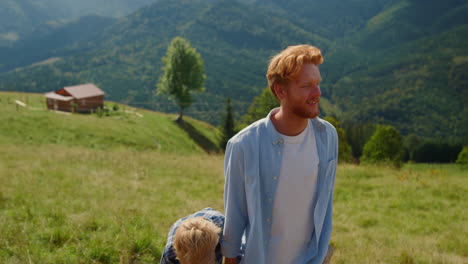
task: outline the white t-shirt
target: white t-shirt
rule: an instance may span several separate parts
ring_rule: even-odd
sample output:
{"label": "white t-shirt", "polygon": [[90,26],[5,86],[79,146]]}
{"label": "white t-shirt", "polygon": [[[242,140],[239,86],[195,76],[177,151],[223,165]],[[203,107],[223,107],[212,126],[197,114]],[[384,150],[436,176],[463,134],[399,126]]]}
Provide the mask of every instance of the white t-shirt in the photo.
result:
{"label": "white t-shirt", "polygon": [[280,175],[273,207],[271,237],[268,254],[268,264],[298,264],[295,260],[305,248],[310,240],[314,229],[313,215],[313,211],[315,204],[316,188],[318,171],[318,161],[319,161],[314,133],[312,126],[308,123],[307,128],[301,134],[292,137],[283,135],[284,144]]}

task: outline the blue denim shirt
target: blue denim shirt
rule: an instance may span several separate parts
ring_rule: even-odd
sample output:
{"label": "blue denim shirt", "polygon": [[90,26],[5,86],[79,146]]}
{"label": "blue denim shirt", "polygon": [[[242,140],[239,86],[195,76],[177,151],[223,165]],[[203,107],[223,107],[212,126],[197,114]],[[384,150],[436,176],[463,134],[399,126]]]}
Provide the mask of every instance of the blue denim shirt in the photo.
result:
{"label": "blue denim shirt", "polygon": [[[243,130],[229,140],[225,154],[224,172],[226,177],[225,184],[224,204],[225,208],[225,223],[221,245],[223,255],[229,258],[236,257],[243,251],[242,264],[265,264],[268,252],[271,229],[274,199],[280,174],[280,167],[282,158],[283,142],[282,136],[277,132],[270,118],[271,114],[278,109],[273,109],[266,118],[259,120]],[[321,264],[326,256],[330,239],[332,226],[332,203],[338,152],[338,140],[336,129],[329,123],[317,117],[309,121],[314,130],[319,158],[317,188],[317,198],[313,214],[314,231],[306,248],[301,254],[299,263],[316,264]],[[241,249],[241,241],[244,234],[245,248]]]}

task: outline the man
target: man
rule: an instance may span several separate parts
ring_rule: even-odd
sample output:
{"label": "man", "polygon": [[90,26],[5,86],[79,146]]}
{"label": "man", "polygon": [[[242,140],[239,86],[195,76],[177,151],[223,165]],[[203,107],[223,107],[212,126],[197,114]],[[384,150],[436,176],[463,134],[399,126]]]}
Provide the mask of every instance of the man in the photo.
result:
{"label": "man", "polygon": [[338,142],[336,130],[331,124],[319,118],[320,85],[321,77],[318,65],[323,62],[321,51],[315,47],[306,45],[290,46],[271,59],[268,69],[267,76],[270,89],[279,101],[281,106],[271,111],[267,117],[252,124],[230,139],[227,146],[225,160],[225,212],[226,218],[221,245],[226,264],[237,263],[234,257],[238,255],[242,236],[245,235],[244,255],[241,263],[252,264],[296,264],[301,263],[322,264],[327,256],[331,232],[332,216],[332,196],[334,187],[338,149]]}
{"label": "man", "polygon": [[222,257],[220,249],[219,240],[222,230],[224,222],[224,218],[223,214],[210,208],[206,208],[202,210],[179,220],[172,225],[169,232],[167,241],[160,263],[163,264],[197,264],[201,263],[208,264],[222,264]]}

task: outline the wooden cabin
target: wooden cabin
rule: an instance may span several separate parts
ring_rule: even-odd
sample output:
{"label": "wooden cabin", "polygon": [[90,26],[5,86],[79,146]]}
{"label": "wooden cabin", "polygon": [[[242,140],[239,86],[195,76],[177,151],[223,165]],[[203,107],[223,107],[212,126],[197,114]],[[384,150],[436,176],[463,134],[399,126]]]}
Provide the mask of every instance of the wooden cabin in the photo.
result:
{"label": "wooden cabin", "polygon": [[80,85],[65,87],[61,89],[54,92],[50,92],[45,94],[47,101],[47,105],[48,109],[55,110],[73,112],[88,113],[94,111],[98,108],[103,108],[104,95],[105,93],[93,84],[89,83]]}

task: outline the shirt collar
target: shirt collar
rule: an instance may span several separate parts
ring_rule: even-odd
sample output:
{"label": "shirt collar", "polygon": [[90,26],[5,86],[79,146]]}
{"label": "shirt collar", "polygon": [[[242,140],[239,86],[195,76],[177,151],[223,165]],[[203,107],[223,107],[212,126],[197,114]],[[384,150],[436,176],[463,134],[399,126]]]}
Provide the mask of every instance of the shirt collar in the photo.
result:
{"label": "shirt collar", "polygon": [[[280,106],[276,108],[272,109],[269,113],[266,118],[266,126],[269,136],[270,139],[273,145],[278,145],[284,143],[284,140],[282,136],[276,129],[274,126],[273,122],[271,120],[271,116],[276,113],[280,110]],[[308,125],[312,125],[314,129],[315,134],[317,135],[317,133],[322,132],[322,131],[324,127],[321,120],[318,118],[314,118],[309,120],[313,121]]]}
{"label": "shirt collar", "polygon": [[271,120],[271,116],[278,112],[281,109],[278,107],[273,109],[269,112],[269,113],[266,118],[266,127],[269,135],[269,139],[270,139],[273,145],[277,145],[283,143],[284,140],[283,139],[280,133],[278,133],[272,121]]}

